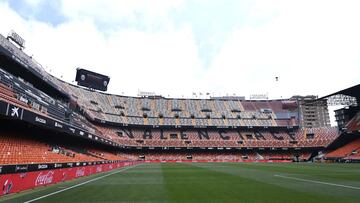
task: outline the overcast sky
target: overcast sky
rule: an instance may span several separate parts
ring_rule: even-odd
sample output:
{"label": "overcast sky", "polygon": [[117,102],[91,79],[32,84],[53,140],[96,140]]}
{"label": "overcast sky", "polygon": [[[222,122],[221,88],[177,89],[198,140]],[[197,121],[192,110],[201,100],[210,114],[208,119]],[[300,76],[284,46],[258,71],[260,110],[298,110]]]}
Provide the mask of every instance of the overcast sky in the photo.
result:
{"label": "overcast sky", "polygon": [[270,98],[287,98],[293,95],[308,95],[312,94],[321,96],[360,83],[360,1],[303,0],[299,1],[241,0],[188,0],[125,0],[0,0],[0,34],[7,35],[11,28],[26,40],[26,52],[31,55],[52,74],[69,82],[74,80],[76,66],[111,76],[109,92],[118,94],[135,95],[141,90],[173,97],[192,97],[193,92],[210,93],[215,96],[224,95],[242,95],[248,98],[250,94],[268,94]]}

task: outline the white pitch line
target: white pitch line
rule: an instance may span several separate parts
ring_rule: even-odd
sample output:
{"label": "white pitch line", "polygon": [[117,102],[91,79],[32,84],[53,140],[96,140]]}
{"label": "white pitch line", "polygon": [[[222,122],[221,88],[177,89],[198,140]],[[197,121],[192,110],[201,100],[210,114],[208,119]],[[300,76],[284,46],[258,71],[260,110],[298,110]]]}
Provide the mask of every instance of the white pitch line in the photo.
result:
{"label": "white pitch line", "polygon": [[23,202],[25,203],[29,203],[45,198],[62,192],[78,187],[94,181],[110,176],[124,171],[135,167],[140,165],[141,164],[130,167],[124,168],[112,173],[99,177],[83,182],[72,186],[61,190],[50,193],[46,195],[44,195],[34,199]]}
{"label": "white pitch line", "polygon": [[360,187],[357,187],[345,185],[332,183],[327,182],[317,181],[305,179],[292,177],[280,175],[274,175],[274,176],[282,178],[296,180],[305,182],[309,182],[314,183],[327,185],[340,187],[352,189],[360,190]]}

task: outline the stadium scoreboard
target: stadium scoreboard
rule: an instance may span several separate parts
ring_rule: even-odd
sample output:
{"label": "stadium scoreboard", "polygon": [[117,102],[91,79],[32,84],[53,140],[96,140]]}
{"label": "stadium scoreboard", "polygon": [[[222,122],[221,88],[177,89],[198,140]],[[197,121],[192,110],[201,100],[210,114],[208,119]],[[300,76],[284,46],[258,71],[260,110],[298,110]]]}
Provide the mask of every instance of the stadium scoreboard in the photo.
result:
{"label": "stadium scoreboard", "polygon": [[107,91],[107,89],[110,79],[108,76],[93,72],[85,69],[79,68],[77,70],[76,77],[75,81],[77,81],[77,84],[85,87],[102,91]]}
{"label": "stadium scoreboard", "polygon": [[25,40],[21,37],[20,36],[20,35],[15,32],[16,31],[11,30],[7,37],[7,39],[11,39],[14,42],[19,46],[21,47],[19,48],[24,48],[25,46]]}

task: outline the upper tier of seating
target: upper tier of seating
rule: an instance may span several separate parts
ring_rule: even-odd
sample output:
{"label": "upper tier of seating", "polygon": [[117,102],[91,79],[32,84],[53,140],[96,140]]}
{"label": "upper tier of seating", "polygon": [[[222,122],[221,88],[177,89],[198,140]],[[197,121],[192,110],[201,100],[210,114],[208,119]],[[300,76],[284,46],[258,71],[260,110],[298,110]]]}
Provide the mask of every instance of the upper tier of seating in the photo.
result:
{"label": "upper tier of seating", "polygon": [[[18,78],[0,68],[0,80],[1,92],[9,97],[2,97],[5,99],[9,99],[19,105],[25,108],[32,109],[51,116],[59,120],[65,120],[65,112],[67,109],[66,105],[60,101],[54,99],[43,92],[34,87],[29,83],[20,78]],[[12,96],[14,98],[8,98]]]}
{"label": "upper tier of seating", "polygon": [[53,118],[53,119],[68,123],[79,128],[91,132],[89,133],[97,134],[101,135],[91,123],[87,121],[85,117],[75,112],[70,115],[69,119],[66,119],[66,113],[71,111],[68,107],[66,103],[55,99],[51,97],[45,93],[39,90],[34,87],[29,83],[25,81],[21,78],[18,78],[0,68],[0,99],[19,106],[25,109],[36,112],[36,113],[44,116]]}
{"label": "upper tier of seating", "polygon": [[12,43],[6,38],[2,35],[0,33],[0,46],[12,54],[12,59],[16,61],[26,68],[32,70],[42,77],[45,80],[54,84],[56,79],[46,72],[44,68],[41,65],[41,64],[34,60],[34,58],[25,53],[22,49],[20,49]]}
{"label": "upper tier of seating", "polygon": [[[90,118],[117,123],[140,125],[146,125],[157,126],[161,125],[174,126],[273,126],[294,126],[298,125],[297,119],[298,115],[296,101],[286,100],[253,101],[210,99],[174,99],[158,97],[154,98],[144,97],[132,97],[113,95],[92,91],[60,81],[58,81],[58,85],[62,86],[71,96],[77,100],[79,106],[86,111]],[[292,103],[295,105],[288,105]]]}
{"label": "upper tier of seating", "polygon": [[[228,100],[198,99],[181,99],[149,98],[129,97],[112,95],[91,91],[62,82],[58,81],[77,101],[79,106],[86,111],[88,116],[93,119],[97,118],[104,121],[126,124],[160,126],[158,125],[179,126],[254,126],[268,127],[281,126],[285,127],[297,125],[297,111],[287,108],[289,102],[297,103],[294,101],[285,100],[267,101],[250,101]],[[37,89],[22,79],[14,76],[0,68],[0,82],[2,90],[1,98],[9,100],[26,108],[38,111],[54,118],[58,120],[65,121],[65,112],[70,111],[66,104],[49,96],[45,93]],[[81,123],[73,123],[77,125],[84,127]]]}

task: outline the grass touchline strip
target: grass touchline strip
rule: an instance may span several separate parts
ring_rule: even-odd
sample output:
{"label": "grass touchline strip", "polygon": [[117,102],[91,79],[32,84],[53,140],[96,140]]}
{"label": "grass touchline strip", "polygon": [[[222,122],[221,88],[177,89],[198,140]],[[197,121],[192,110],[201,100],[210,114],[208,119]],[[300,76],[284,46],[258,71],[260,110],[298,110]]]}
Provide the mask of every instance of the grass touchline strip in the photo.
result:
{"label": "grass touchline strip", "polygon": [[275,175],[273,176],[278,177],[288,179],[296,180],[305,182],[309,182],[314,183],[327,185],[341,187],[345,188],[354,189],[360,190],[360,187],[349,186],[345,185],[332,183],[320,181],[311,180],[299,178],[292,177],[280,175]]}

